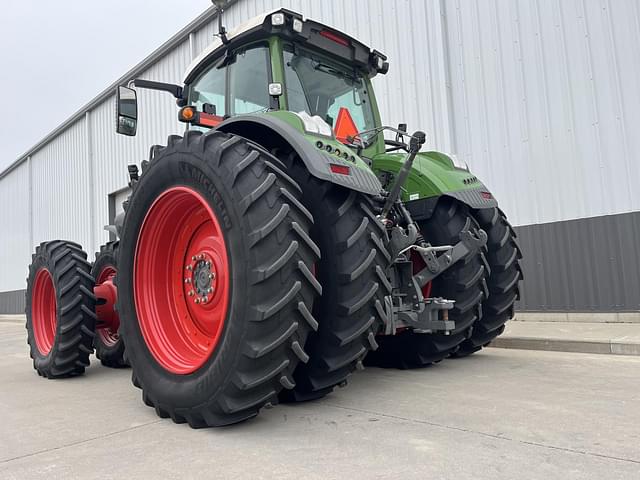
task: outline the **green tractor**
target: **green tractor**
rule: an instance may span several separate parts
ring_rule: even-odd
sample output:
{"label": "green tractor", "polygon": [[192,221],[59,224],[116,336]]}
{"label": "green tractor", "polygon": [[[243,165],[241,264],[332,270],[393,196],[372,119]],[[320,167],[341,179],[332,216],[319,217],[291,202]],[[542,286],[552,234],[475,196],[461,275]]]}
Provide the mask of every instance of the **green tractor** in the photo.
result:
{"label": "green tractor", "polygon": [[112,367],[131,365],[133,384],[142,389],[143,400],[161,416],[195,427],[227,425],[253,417],[267,404],[317,399],[345,384],[350,374],[365,364],[402,368],[419,367],[476,352],[500,334],[512,314],[522,276],[515,234],[491,193],[466,167],[443,153],[421,151],[426,134],[383,125],[370,79],[389,70],[385,55],[344,34],[284,8],[261,15],[227,34],[220,20],[218,39],[197,58],[187,70],[183,86],[136,79],[117,90],[117,133],[135,136],[137,124],[136,87],[166,91],[175,96],[186,130],[183,136],[170,136],[166,146],[152,146],[149,160],[129,167],[131,194],[111,230],[119,240],[103,247],[92,266],[79,245],[64,241],[45,242],[37,248],[29,272],[26,309],[28,338],[36,371],[51,378],[82,374],[95,347],[102,362]]}

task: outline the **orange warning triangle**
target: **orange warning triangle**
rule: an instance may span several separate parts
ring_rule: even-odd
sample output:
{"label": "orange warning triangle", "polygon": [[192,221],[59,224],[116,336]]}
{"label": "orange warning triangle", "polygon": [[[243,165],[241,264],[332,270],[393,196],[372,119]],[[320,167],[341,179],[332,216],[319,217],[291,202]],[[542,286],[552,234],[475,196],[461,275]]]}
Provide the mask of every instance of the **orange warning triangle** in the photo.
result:
{"label": "orange warning triangle", "polygon": [[336,138],[343,143],[353,143],[348,141],[347,142],[347,137],[355,137],[358,133],[358,129],[348,109],[342,106],[339,111],[334,130]]}

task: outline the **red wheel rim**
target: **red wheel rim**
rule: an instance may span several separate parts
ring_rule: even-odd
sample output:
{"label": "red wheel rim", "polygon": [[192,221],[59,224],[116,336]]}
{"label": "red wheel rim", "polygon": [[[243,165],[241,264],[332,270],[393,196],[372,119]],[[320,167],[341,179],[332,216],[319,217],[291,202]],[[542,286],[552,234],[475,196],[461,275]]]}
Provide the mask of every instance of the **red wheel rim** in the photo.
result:
{"label": "red wheel rim", "polygon": [[46,356],[50,351],[54,343],[57,324],[57,306],[55,289],[51,275],[46,268],[40,268],[37,272],[35,278],[32,295],[32,324],[36,345],[40,353]]}
{"label": "red wheel rim", "polygon": [[[120,337],[119,334],[119,317],[116,312],[111,313],[112,321],[111,323],[97,329],[97,333],[104,345],[111,347],[115,346]],[[108,286],[113,288],[113,281],[116,274],[116,271],[114,267],[109,265],[104,267],[100,272],[96,279],[96,291],[98,291],[101,285],[111,283]]]}
{"label": "red wheel rim", "polygon": [[133,275],[134,299],[138,320],[144,340],[155,359],[164,369],[177,374],[192,374],[206,362],[216,347],[222,333],[228,308],[229,286],[229,271],[226,247],[221,227],[215,214],[201,195],[187,187],[174,187],[165,191],[156,199],[146,215],[137,241]]}

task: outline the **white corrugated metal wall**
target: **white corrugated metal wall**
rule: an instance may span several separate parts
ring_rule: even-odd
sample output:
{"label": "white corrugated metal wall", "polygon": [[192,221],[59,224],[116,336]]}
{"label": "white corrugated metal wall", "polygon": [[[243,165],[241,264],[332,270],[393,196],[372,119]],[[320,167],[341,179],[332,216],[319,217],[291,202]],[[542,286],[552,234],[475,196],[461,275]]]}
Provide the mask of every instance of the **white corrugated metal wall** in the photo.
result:
{"label": "white corrugated metal wall", "polygon": [[485,179],[518,224],[534,224],[640,210],[640,54],[640,2],[636,0],[446,0],[446,10],[453,106],[453,120],[457,151],[467,160],[479,177]]}
{"label": "white corrugated metal wall", "polygon": [[27,275],[27,267],[29,263],[31,246],[30,229],[29,178],[30,165],[29,161],[25,161],[0,181],[0,292],[21,289],[25,288],[25,279]]}
{"label": "white corrugated metal wall", "polygon": [[[374,80],[385,124],[405,123],[428,132],[429,147],[460,154],[496,194],[515,224],[521,225],[640,210],[639,184],[640,120],[640,5],[635,0],[312,0],[238,0],[227,9],[225,21],[230,28],[263,11],[284,6],[349,33],[390,56],[391,72]],[[129,138],[116,135],[113,130],[113,99],[109,97],[89,109],[69,127],[31,154],[31,169],[26,161],[0,179],[0,225],[0,258],[4,267],[0,273],[0,291],[24,288],[24,278],[34,244],[47,238],[64,237],[81,242],[91,252],[108,238],[102,227],[108,220],[107,195],[127,185],[127,163],[140,163],[153,143],[163,143],[169,133],[180,133],[174,102],[165,94],[140,90],[140,120],[138,137]],[[145,70],[135,73],[143,78],[179,82],[189,61],[211,41],[215,29],[213,17],[189,34],[186,30],[178,42]]]}

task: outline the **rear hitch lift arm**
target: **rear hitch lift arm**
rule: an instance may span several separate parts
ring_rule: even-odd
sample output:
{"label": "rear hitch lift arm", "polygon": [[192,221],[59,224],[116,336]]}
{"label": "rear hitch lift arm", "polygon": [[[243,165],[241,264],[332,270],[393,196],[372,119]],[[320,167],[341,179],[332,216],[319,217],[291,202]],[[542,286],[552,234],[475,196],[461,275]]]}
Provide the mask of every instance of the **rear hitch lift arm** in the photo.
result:
{"label": "rear hitch lift arm", "polygon": [[[484,230],[479,229],[474,233],[470,231],[471,223],[470,219],[467,219],[465,226],[460,233],[460,241],[454,246],[425,246],[411,245],[408,249],[414,248],[422,257],[427,266],[413,276],[420,288],[424,286],[446,270],[455,263],[464,258],[475,253],[487,244],[487,235]],[[445,252],[440,255],[436,257],[436,252]]]}

